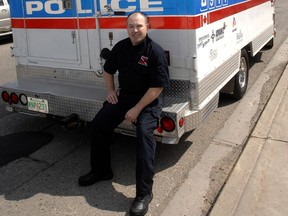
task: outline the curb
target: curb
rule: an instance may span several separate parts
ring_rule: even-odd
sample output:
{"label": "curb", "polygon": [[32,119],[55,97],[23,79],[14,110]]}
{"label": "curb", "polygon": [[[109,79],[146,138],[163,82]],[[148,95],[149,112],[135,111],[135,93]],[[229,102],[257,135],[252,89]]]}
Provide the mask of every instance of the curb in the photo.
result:
{"label": "curb", "polygon": [[[288,88],[287,86],[288,80],[288,64],[286,67],[278,82],[259,119],[248,141],[244,150],[234,168],[226,184],[216,202],[209,216],[229,215],[234,215],[237,209],[245,191],[248,185],[249,180],[251,176],[254,171],[267,139],[273,123],[282,101]],[[281,46],[278,53],[287,53],[288,47],[286,46],[288,43],[288,39],[286,39]],[[287,55],[281,55],[286,57]]]}

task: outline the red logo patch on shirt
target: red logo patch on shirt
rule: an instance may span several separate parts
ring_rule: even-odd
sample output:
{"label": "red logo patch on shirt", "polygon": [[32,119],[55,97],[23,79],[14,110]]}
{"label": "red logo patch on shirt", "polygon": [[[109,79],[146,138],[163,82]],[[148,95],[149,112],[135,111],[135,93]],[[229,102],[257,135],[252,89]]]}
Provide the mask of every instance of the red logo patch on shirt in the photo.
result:
{"label": "red logo patch on shirt", "polygon": [[148,66],[148,57],[142,56],[141,57],[138,63],[139,64],[144,66]]}

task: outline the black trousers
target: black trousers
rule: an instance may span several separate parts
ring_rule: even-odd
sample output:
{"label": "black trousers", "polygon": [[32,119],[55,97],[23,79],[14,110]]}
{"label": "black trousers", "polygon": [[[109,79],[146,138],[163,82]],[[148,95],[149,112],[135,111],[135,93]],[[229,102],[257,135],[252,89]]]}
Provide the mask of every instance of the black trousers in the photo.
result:
{"label": "black trousers", "polygon": [[[115,128],[125,119],[125,115],[127,111],[137,104],[140,98],[134,96],[120,95],[117,104],[111,104],[106,101],[103,105],[102,109],[98,112],[92,122],[91,133],[91,165],[92,171],[105,173],[107,170],[111,169],[111,160],[110,145],[112,134]],[[153,132],[157,127],[162,108],[157,104],[156,106],[148,106],[142,110],[137,119],[136,127],[137,131],[136,174],[136,196],[144,196],[152,192],[154,169],[154,163],[156,143]]]}

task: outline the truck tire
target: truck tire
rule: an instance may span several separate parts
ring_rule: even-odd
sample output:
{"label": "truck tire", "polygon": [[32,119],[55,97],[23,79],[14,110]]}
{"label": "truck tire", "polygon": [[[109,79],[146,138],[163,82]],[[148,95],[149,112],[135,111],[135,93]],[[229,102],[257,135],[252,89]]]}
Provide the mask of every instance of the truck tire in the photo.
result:
{"label": "truck tire", "polygon": [[240,65],[239,71],[235,76],[235,81],[234,86],[233,97],[237,99],[241,99],[244,95],[247,89],[248,83],[249,68],[248,55],[246,50],[244,48],[241,52]]}

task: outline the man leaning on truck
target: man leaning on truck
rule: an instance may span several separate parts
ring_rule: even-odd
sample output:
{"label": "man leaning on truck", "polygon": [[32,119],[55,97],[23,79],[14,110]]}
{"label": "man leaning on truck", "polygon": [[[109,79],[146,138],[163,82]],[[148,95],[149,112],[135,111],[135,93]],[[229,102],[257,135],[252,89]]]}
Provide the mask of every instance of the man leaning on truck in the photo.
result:
{"label": "man leaning on truck", "polygon": [[[163,49],[149,38],[147,34],[149,26],[149,19],[143,12],[134,12],[127,17],[127,31],[129,37],[117,43],[113,48],[104,66],[104,78],[108,94],[107,98],[102,107],[93,120],[91,126],[91,159],[90,157],[91,171],[78,179],[79,186],[88,186],[100,181],[113,179],[113,173],[111,169],[110,139],[114,130],[124,119],[136,125],[137,140],[136,161],[136,196],[130,209],[130,215],[144,215],[147,213],[149,204],[153,197],[152,191],[154,171],[154,162],[156,143],[153,132],[157,127],[163,104],[163,89],[169,86],[169,77],[167,60]],[[119,91],[116,90],[114,83],[114,75],[118,70]]]}

